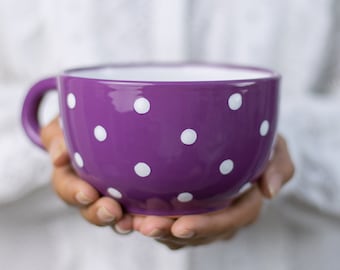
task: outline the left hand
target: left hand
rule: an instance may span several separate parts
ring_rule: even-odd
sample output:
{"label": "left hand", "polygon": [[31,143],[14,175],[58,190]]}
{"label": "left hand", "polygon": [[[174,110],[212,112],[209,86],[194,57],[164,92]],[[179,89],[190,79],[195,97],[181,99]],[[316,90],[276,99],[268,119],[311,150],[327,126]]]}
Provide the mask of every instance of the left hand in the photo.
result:
{"label": "left hand", "polygon": [[171,249],[178,249],[187,246],[195,246],[209,243],[218,240],[229,239],[241,228],[255,222],[261,211],[263,199],[263,197],[272,198],[278,193],[281,188],[294,175],[294,166],[290,157],[285,140],[280,136],[278,136],[274,150],[274,154],[266,169],[257,183],[248,191],[240,196],[229,206],[219,211],[200,215],[192,215],[182,216],[176,219],[167,217],[145,216],[135,216],[133,220],[133,225],[134,229],[147,236],[152,237],[164,244]]}

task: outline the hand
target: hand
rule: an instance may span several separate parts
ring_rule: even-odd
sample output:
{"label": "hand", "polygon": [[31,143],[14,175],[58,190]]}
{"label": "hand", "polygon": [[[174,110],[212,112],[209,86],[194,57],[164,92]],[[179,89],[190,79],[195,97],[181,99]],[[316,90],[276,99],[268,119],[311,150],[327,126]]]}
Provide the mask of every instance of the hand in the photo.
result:
{"label": "hand", "polygon": [[219,240],[228,240],[241,228],[255,222],[260,212],[263,198],[257,186],[254,187],[238,198],[229,206],[219,211],[206,214],[182,216],[176,219],[165,217],[148,216],[144,217],[140,216],[135,217],[134,222],[134,229],[139,231],[143,234],[154,238],[158,241],[164,244],[171,249],[178,249],[187,246],[196,246],[210,243]]}
{"label": "hand", "polygon": [[255,222],[261,211],[263,196],[267,198],[272,198],[278,193],[281,188],[294,175],[294,168],[285,140],[279,135],[275,146],[272,160],[268,164],[266,170],[253,188],[238,198],[228,207],[217,212],[200,215],[195,215],[183,216],[175,219],[164,217],[146,216],[138,216],[134,218],[134,229],[147,236],[153,237],[170,248],[175,249],[181,248],[187,246],[193,246],[205,244],[218,240],[228,239],[232,237],[238,230],[247,225]]}
{"label": "hand", "polygon": [[233,202],[232,205],[220,211],[203,215],[184,216],[177,219],[151,216],[133,216],[122,213],[122,209],[116,201],[111,198],[105,197],[99,198],[98,192],[75,174],[69,163],[69,159],[64,142],[63,134],[56,119],[42,130],[42,137],[45,146],[48,150],[54,165],[53,185],[57,193],[65,202],[79,207],[84,218],[91,223],[101,226],[115,224],[114,229],[120,233],[129,232],[133,229],[140,231],[144,235],[156,238],[160,242],[172,249],[209,243],[219,239],[229,239],[241,228],[255,221],[260,212],[262,204],[262,195],[268,198],[274,197],[282,186],[293,176],[294,168],[286,144],[283,138],[279,136],[274,151],[274,157],[269,163],[265,171],[256,186]]}
{"label": "hand", "polygon": [[118,202],[111,198],[107,197],[100,197],[99,193],[90,185],[78,177],[75,172],[71,167],[69,157],[66,148],[62,131],[60,127],[57,118],[41,130],[41,136],[44,146],[48,151],[54,166],[53,168],[52,183],[54,189],[61,199],[71,205],[78,207],[83,217],[90,223],[100,226],[112,225],[114,229],[121,233],[129,233],[132,229],[132,216],[130,215],[124,214]]}

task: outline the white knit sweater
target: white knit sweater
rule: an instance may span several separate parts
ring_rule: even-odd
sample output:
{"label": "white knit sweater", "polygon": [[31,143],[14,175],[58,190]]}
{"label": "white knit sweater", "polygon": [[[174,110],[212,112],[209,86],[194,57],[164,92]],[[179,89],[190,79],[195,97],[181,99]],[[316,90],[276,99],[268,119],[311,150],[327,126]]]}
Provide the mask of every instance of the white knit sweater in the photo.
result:
{"label": "white knit sweater", "polygon": [[[1,269],[161,269],[290,269],[338,269],[338,253],[340,246],[340,165],[340,35],[338,29],[340,22],[340,2],[335,0],[287,0],[283,1],[261,0],[140,0],[136,1],[110,0],[97,1],[93,0],[0,0],[0,213],[0,255]],[[19,119],[22,99],[30,84],[42,77],[50,75],[69,67],[111,62],[146,61],[151,60],[174,61],[201,60],[258,65],[275,69],[283,75],[280,130],[287,138],[297,169],[295,178],[280,194],[279,198],[269,203],[257,224],[241,231],[232,241],[215,243],[208,246],[172,252],[159,244],[136,233],[124,237],[115,235],[112,231],[87,224],[76,211],[59,201],[48,184],[51,166],[45,153],[33,146],[23,134]],[[44,109],[44,122],[53,114],[49,109]]]}

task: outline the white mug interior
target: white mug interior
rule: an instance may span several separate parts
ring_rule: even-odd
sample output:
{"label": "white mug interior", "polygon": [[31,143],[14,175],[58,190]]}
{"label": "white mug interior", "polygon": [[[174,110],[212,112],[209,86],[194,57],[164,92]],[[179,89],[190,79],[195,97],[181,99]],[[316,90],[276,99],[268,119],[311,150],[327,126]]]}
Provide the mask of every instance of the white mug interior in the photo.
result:
{"label": "white mug interior", "polygon": [[273,72],[267,70],[228,66],[188,65],[141,65],[131,66],[127,65],[125,66],[107,66],[91,68],[77,69],[70,70],[65,72],[68,75],[76,77],[85,78],[107,80],[127,81],[160,82],[173,82],[216,81],[252,80],[270,78],[274,76]]}

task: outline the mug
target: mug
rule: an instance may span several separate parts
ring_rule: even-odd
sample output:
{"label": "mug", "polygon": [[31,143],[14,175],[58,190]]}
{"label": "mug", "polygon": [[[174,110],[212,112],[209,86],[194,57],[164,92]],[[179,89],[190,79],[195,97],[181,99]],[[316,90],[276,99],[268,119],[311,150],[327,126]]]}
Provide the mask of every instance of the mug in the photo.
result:
{"label": "mug", "polygon": [[234,65],[199,63],[141,63],[137,64],[115,64],[78,68],[63,71],[59,75],[39,81],[29,90],[23,105],[22,116],[22,123],[28,137],[38,146],[43,148],[40,136],[41,126],[38,119],[39,108],[45,94],[50,91],[58,91],[61,124],[73,168],[79,176],[98,190],[102,196],[111,196],[120,203],[125,211],[136,214],[173,216],[211,212],[226,207],[241,190],[259,177],[268,161],[275,136],[278,116],[280,75],[273,71],[267,69]]}

